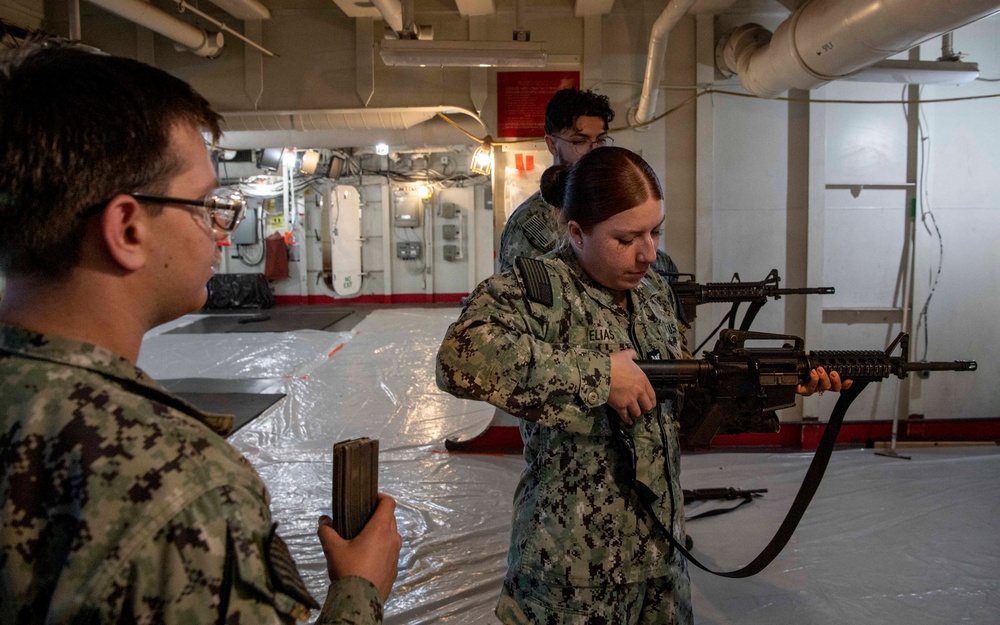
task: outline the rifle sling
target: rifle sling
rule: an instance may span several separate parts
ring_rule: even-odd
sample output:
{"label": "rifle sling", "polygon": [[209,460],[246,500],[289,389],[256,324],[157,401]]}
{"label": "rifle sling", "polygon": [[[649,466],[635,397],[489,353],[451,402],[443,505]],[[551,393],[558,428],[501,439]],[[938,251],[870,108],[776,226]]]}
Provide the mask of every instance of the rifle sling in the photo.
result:
{"label": "rifle sling", "polygon": [[652,510],[648,498],[641,495],[646,485],[636,482],[637,494],[656,524],[664,533],[673,547],[680,551],[688,560],[709,573],[728,578],[744,578],[757,574],[769,565],[786,545],[804,514],[816,491],[825,472],[844,418],[849,407],[854,400],[865,388],[870,381],[856,379],[850,388],[841,392],[802,484],[786,516],[772,539],[756,558],[745,566],[733,571],[715,571],[700,563],[673,535],[659,520]]}

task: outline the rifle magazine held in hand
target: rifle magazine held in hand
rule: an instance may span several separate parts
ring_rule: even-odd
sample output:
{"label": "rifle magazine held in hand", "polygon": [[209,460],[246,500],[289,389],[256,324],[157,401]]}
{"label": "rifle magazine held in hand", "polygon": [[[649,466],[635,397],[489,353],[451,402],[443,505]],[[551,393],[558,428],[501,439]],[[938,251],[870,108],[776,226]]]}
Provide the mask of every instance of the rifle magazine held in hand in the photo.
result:
{"label": "rifle magazine held in hand", "polygon": [[333,468],[332,513],[333,527],[342,538],[349,540],[357,536],[371,517],[378,503],[378,440],[365,438],[340,441],[333,446]]}

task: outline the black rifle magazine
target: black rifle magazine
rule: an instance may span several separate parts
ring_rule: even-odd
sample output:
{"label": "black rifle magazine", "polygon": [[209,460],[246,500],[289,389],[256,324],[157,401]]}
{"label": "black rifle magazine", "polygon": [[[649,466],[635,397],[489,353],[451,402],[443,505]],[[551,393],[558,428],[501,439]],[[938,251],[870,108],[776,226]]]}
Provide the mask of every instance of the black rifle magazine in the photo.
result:
{"label": "black rifle magazine", "polygon": [[333,462],[332,513],[333,527],[343,539],[352,539],[357,535],[372,516],[378,501],[378,440],[365,437],[340,441],[333,446]]}

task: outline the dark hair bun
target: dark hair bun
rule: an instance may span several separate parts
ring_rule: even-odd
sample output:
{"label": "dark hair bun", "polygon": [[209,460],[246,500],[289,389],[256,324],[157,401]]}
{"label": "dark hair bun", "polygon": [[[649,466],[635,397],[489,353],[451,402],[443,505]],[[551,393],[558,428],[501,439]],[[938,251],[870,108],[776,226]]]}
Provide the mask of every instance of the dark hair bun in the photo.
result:
{"label": "dark hair bun", "polygon": [[562,208],[565,194],[567,180],[569,172],[569,167],[562,165],[554,165],[545,170],[542,175],[540,181],[540,188],[542,199],[551,206]]}

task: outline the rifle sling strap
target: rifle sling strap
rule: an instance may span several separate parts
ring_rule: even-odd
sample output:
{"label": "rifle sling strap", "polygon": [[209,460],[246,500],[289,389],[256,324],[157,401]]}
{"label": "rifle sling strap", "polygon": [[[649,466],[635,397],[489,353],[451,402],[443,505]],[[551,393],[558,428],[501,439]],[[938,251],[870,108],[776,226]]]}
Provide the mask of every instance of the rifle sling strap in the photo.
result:
{"label": "rifle sling strap", "polygon": [[841,392],[802,484],[785,518],[772,539],[756,558],[745,566],[733,571],[715,571],[700,563],[673,535],[652,512],[649,503],[641,494],[645,485],[638,483],[637,493],[650,515],[666,536],[673,547],[680,551],[688,560],[709,573],[728,578],[745,578],[759,573],[774,560],[788,542],[812,499],[821,481],[831,456],[842,422],[851,403],[865,388],[869,382],[864,380],[855,380],[850,388]]}

